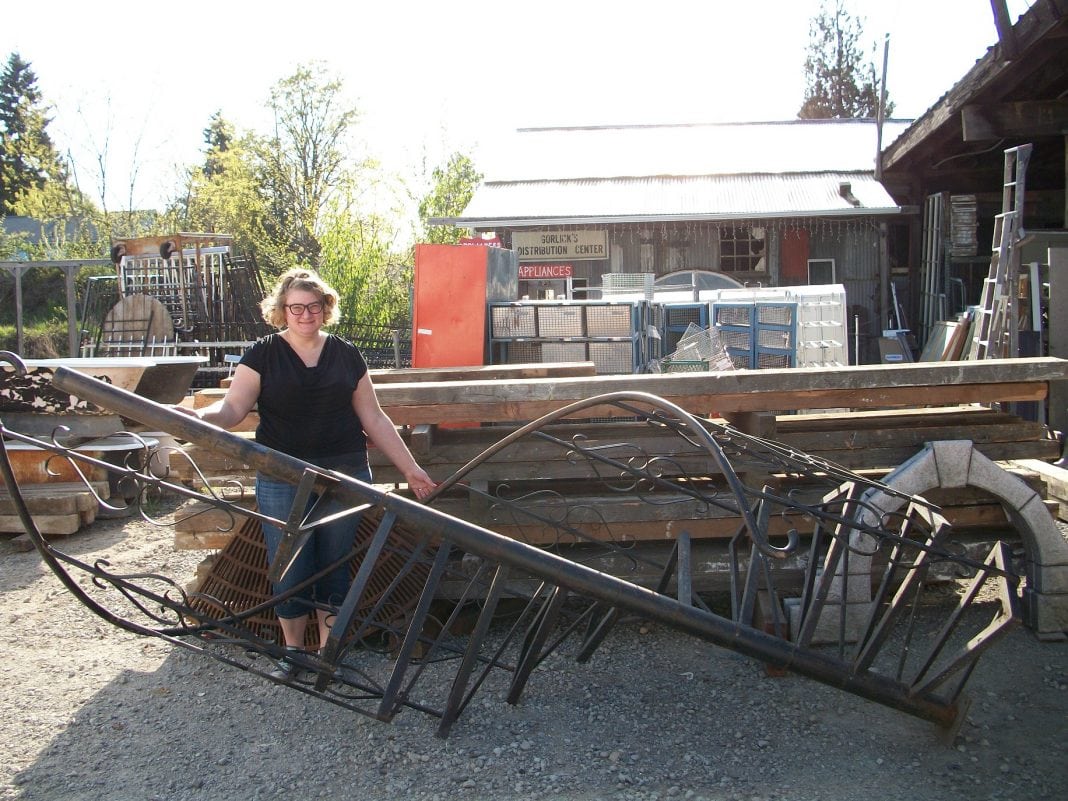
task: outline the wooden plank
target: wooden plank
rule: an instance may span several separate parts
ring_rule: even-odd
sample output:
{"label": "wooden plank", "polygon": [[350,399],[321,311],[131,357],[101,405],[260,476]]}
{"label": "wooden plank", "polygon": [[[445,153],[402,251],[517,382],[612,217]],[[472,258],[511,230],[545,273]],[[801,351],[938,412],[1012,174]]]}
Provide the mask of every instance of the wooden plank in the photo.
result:
{"label": "wooden plank", "polygon": [[595,362],[585,361],[580,362],[536,363],[435,368],[374,369],[369,371],[374,384],[398,383],[517,379],[564,377],[591,377],[597,375]]}
{"label": "wooden plank", "polygon": [[992,104],[969,104],[961,108],[963,141],[978,141],[1022,137],[1028,139],[1038,136],[1062,136],[1068,129],[1068,101],[1061,99],[1021,101]]}
{"label": "wooden plank", "polygon": [[[48,536],[68,536],[78,531],[86,522],[79,513],[71,514],[33,514],[34,523],[41,534]],[[0,532],[11,533],[24,533],[25,529],[20,518],[16,515],[0,514]]]}
{"label": "wooden plank", "polygon": [[[402,425],[448,422],[498,422],[534,419],[577,401],[611,392],[642,392],[656,395],[700,415],[725,412],[788,411],[803,409],[914,407],[919,395],[929,406],[1019,400],[1042,400],[1047,396],[1047,381],[1068,379],[1068,361],[1045,357],[829,368],[802,368],[696,373],[599,376],[595,378],[521,379],[510,381],[435,382],[383,385],[378,392],[380,401],[395,423]],[[624,416],[625,412],[606,407],[582,410],[582,417]]]}
{"label": "wooden plank", "polygon": [[[87,490],[79,492],[70,492],[51,494],[22,494],[27,507],[31,514],[46,514],[61,515],[74,514],[95,510],[99,504],[95,496]],[[14,500],[5,494],[0,497],[0,514],[9,515],[17,515]]]}

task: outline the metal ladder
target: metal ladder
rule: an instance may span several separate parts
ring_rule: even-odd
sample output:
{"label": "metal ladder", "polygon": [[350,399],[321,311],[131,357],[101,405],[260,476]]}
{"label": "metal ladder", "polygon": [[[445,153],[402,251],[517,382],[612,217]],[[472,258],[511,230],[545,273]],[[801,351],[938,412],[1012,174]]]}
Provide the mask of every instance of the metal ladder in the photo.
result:
{"label": "metal ladder", "polygon": [[977,319],[967,359],[1008,358],[1017,356],[1019,351],[1018,330],[1018,308],[1020,253],[1017,245],[1024,235],[1022,223],[1026,172],[1032,148],[1031,143],[1005,150],[1002,212],[995,219],[990,270],[984,282]]}

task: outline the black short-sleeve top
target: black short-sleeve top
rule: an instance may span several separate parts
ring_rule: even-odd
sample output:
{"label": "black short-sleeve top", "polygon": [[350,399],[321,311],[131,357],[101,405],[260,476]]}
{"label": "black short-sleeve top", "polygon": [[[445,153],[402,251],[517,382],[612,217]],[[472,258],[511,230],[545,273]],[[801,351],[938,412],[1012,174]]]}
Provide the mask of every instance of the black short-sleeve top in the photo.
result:
{"label": "black short-sleeve top", "polygon": [[366,450],[366,436],[353,406],[353,394],[358,383],[368,371],[362,355],[354,345],[329,333],[316,366],[308,367],[281,335],[276,332],[256,341],[243,355],[240,362],[259,373],[261,385],[258,401],[259,424],[256,430],[256,441],[268,447],[308,461]]}

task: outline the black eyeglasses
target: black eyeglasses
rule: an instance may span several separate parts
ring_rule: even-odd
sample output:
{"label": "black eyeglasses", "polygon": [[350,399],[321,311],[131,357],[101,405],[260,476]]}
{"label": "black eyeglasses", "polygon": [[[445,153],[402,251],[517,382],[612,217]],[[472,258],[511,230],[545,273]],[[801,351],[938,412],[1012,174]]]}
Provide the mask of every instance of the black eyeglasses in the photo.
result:
{"label": "black eyeglasses", "polygon": [[307,304],[302,303],[286,304],[283,307],[296,316],[302,316],[306,310],[315,315],[319,314],[323,309],[325,305],[321,302],[314,302]]}

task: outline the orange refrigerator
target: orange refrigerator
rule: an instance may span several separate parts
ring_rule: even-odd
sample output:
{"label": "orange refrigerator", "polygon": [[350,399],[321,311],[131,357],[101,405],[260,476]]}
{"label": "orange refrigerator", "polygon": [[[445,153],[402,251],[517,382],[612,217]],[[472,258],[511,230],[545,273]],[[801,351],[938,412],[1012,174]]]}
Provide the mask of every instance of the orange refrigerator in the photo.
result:
{"label": "orange refrigerator", "polygon": [[484,366],[488,359],[487,303],[518,300],[518,254],[513,250],[476,245],[449,245],[417,244],[415,250],[413,316],[412,367]]}

